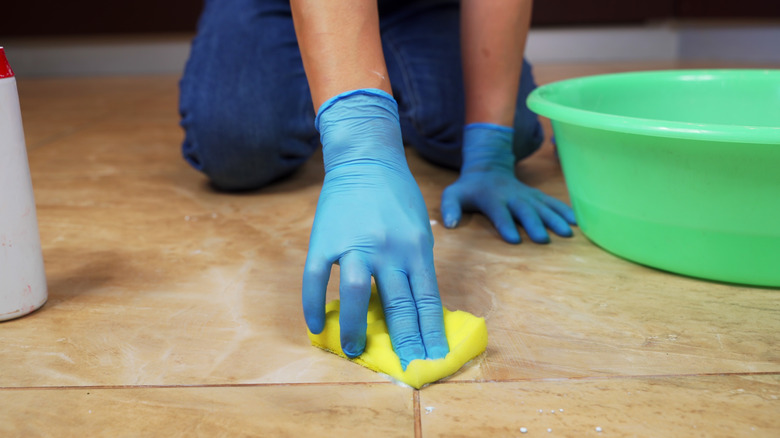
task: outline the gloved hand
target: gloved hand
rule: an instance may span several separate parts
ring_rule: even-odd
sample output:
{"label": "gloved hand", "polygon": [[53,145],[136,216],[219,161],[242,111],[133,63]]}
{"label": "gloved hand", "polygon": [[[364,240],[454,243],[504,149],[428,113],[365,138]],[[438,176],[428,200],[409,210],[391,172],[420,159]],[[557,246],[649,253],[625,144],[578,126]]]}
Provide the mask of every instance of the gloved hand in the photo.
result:
{"label": "gloved hand", "polygon": [[321,107],[315,122],[320,133],[326,173],[313,225],[303,279],[302,293],[304,314],[309,330],[319,334],[324,327],[326,288],[333,262],[340,265],[340,324],[342,349],[348,357],[358,357],[365,348],[368,306],[371,290],[371,275],[376,279],[392,344],[404,370],[413,359],[443,358],[449,350],[443,324],[443,314],[433,261],[433,237],[426,207],[420,191],[407,165],[402,141],[396,100],[382,90],[366,89],[343,93],[325,102]]}
{"label": "gloved hand", "polygon": [[568,237],[573,234],[569,224],[576,224],[573,210],[566,204],[520,182],[515,175],[515,158],[512,151],[513,128],[484,123],[474,123],[464,127],[463,150],[463,163],[459,179],[444,190],[441,203],[441,211],[445,227],[452,228],[457,226],[461,218],[462,210],[482,212],[489,217],[503,239],[510,243],[517,243],[521,240],[515,222],[520,222],[533,241],[539,243],[549,243],[549,237],[545,225],[558,235]]}

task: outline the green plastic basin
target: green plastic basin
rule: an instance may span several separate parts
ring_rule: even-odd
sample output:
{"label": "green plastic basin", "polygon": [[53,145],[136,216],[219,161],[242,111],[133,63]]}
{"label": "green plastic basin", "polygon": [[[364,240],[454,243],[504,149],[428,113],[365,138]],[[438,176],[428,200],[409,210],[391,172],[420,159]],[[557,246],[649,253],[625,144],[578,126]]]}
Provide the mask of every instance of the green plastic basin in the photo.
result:
{"label": "green plastic basin", "polygon": [[537,88],[528,98],[528,107],[552,120],[563,171],[580,228],[589,239],[614,254],[639,263],[680,274],[725,282],[774,287],[780,286],[780,70],[685,70],[602,75],[562,81]]}

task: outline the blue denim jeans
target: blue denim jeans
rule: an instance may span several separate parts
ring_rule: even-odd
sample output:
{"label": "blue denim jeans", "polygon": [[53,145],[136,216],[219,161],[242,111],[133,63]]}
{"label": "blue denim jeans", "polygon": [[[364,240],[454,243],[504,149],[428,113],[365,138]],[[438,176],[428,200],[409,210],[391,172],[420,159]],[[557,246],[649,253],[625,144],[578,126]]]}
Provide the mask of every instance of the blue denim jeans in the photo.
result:
{"label": "blue denim jeans", "polygon": [[[259,188],[291,173],[305,162],[319,146],[319,137],[314,125],[315,114],[295,34],[288,0],[207,0],[180,85],[180,104],[181,124],[184,129],[183,155],[192,166],[206,174],[217,188],[224,190],[243,190]],[[384,52],[394,96],[398,102],[404,143],[413,147],[426,159],[441,166],[457,169],[461,163],[462,130],[464,122],[464,96],[460,49],[459,4],[458,0],[380,0],[380,28]],[[543,133],[537,117],[525,104],[525,99],[535,87],[530,65],[525,61],[517,102],[514,149],[518,161],[532,153],[542,144]]]}

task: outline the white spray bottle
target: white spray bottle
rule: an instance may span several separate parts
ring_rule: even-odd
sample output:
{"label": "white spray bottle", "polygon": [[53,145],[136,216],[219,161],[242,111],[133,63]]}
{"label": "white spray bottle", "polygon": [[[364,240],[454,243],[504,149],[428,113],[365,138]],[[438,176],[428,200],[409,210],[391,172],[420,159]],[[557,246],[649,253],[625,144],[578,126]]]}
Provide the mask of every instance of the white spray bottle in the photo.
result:
{"label": "white spray bottle", "polygon": [[6,58],[4,49],[0,46],[0,321],[16,318],[32,312],[42,306],[47,300],[47,290],[36,211],[26,150],[16,82],[14,75]]}

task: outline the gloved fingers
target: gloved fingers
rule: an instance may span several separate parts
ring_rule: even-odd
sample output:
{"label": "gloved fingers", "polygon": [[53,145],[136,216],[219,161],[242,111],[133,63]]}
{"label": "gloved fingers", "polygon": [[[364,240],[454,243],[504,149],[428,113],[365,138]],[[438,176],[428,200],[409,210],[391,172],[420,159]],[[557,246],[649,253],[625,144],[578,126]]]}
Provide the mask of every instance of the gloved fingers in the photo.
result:
{"label": "gloved fingers", "polygon": [[573,233],[566,220],[546,205],[541,202],[533,199],[532,203],[543,223],[556,234],[563,237],[571,237]]}
{"label": "gloved fingers", "polygon": [[462,214],[461,202],[459,198],[459,192],[455,186],[449,186],[442,192],[441,209],[442,218],[445,228],[455,228],[459,224]]}
{"label": "gloved fingers", "polygon": [[302,303],[305,320],[310,331],[315,334],[321,333],[324,327],[325,319],[325,312],[326,290],[331,271],[332,264],[326,260],[311,256],[311,254],[307,258],[303,276],[302,289]]}
{"label": "gloved fingers", "polygon": [[528,234],[531,240],[539,244],[549,243],[549,236],[541,219],[533,204],[527,200],[523,199],[518,199],[509,203],[509,207],[513,214],[522,225]]}
{"label": "gloved fingers", "polygon": [[428,264],[410,274],[410,283],[417,310],[420,329],[424,346],[429,359],[438,359],[443,358],[450,352],[444,326],[443,311],[432,257]]}
{"label": "gloved fingers", "polygon": [[542,202],[554,211],[560,216],[564,218],[569,224],[573,225],[577,225],[576,218],[573,210],[570,206],[563,202],[553,197],[547,195],[543,195]]}
{"label": "gloved fingers", "polygon": [[514,244],[520,243],[521,239],[516,224],[508,207],[505,203],[493,201],[487,203],[481,209],[486,216],[488,216],[504,241]]}
{"label": "gloved fingers", "polygon": [[371,293],[371,273],[363,259],[357,253],[348,253],[340,258],[340,335],[342,350],[348,357],[353,358],[362,354],[365,348],[368,306]]}
{"label": "gloved fingers", "polygon": [[408,277],[403,271],[392,269],[381,271],[376,278],[384,310],[385,318],[393,347],[400,360],[403,371],[413,359],[425,359],[425,350],[420,333],[417,309],[410,288]]}

